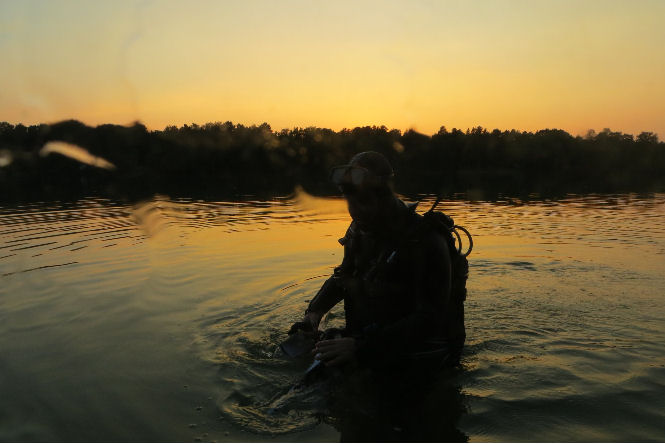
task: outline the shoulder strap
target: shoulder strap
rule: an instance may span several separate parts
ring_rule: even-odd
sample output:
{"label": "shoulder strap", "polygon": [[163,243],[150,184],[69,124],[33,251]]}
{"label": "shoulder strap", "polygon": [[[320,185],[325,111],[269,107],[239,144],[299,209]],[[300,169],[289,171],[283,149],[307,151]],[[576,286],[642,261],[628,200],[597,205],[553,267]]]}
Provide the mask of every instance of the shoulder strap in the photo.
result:
{"label": "shoulder strap", "polygon": [[345,246],[351,239],[355,234],[356,230],[356,224],[353,220],[347,229],[347,230],[345,234],[342,238],[338,239],[338,242],[343,246]]}

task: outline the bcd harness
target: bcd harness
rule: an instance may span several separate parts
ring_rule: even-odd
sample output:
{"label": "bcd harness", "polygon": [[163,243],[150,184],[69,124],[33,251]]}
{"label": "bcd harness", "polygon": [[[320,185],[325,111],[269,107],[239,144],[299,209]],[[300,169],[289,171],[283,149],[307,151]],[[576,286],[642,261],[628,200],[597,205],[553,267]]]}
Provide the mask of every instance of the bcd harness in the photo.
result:
{"label": "bcd harness", "polygon": [[[442,198],[438,196],[431,208],[421,216],[426,223],[417,223],[402,236],[393,247],[386,251],[381,252],[374,266],[365,274],[365,279],[371,279],[376,272],[376,268],[384,264],[389,264],[394,261],[400,249],[406,244],[421,237],[421,231],[428,228],[433,229],[443,237],[447,243],[451,262],[451,274],[452,278],[451,287],[453,300],[460,302],[465,301],[467,293],[466,286],[469,268],[467,259],[473,248],[473,242],[472,235],[465,227],[455,224],[453,218],[443,212],[435,210]],[[338,240],[346,249],[356,233],[355,223],[352,223],[344,237]],[[468,240],[467,250],[463,252],[463,243],[460,231],[464,234]],[[416,204],[407,204],[409,210],[415,212]]]}

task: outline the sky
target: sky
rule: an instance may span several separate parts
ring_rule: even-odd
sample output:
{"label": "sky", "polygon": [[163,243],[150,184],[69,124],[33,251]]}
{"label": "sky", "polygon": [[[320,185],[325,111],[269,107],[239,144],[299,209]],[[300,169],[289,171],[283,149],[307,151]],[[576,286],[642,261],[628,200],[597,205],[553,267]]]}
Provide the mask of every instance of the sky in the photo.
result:
{"label": "sky", "polygon": [[665,1],[562,0],[408,1],[292,1],[62,1],[0,0],[0,121],[25,124],[46,123],[72,118],[91,124],[141,122],[153,130],[181,124],[227,121],[249,125],[267,122],[275,129],[315,126],[337,130],[372,124],[433,134],[441,127],[534,130],[560,127],[574,135],[607,128],[632,134],[650,130],[665,138]]}

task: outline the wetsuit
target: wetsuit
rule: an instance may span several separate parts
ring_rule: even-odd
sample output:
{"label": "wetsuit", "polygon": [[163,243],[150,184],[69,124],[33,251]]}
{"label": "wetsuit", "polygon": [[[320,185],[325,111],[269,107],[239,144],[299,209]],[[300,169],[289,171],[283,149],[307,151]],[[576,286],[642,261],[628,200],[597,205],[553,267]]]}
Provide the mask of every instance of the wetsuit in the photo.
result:
{"label": "wetsuit", "polygon": [[353,222],[340,242],[344,247],[344,258],[342,263],[324,284],[309,305],[308,310],[323,314],[344,299],[346,326],[344,334],[356,338],[358,363],[373,367],[380,367],[421,363],[438,366],[456,365],[465,339],[462,302],[453,300],[451,293],[451,265],[448,245],[444,237],[415,212],[415,205],[408,206],[399,200],[397,216],[379,233],[363,232]]}

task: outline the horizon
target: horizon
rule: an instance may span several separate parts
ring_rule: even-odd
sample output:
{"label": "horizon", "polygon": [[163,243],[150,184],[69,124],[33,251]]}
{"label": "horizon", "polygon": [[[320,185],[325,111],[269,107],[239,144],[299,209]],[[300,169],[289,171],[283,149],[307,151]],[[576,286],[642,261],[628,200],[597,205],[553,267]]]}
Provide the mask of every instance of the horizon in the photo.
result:
{"label": "horizon", "polygon": [[8,68],[0,72],[4,92],[0,95],[0,121],[28,125],[72,119],[94,126],[107,123],[125,125],[138,121],[151,130],[197,122],[231,121],[249,126],[268,122],[273,128],[328,128],[334,130],[367,126],[383,126],[433,135],[443,124],[448,128],[482,128],[533,132],[548,128],[561,129],[575,136],[606,128],[627,134],[650,132],[665,136],[665,30],[659,18],[665,16],[665,3],[651,0],[628,3],[617,1],[554,1],[502,3],[494,0],[480,3],[372,1],[313,4],[296,0],[275,4],[265,1],[220,3],[203,0],[190,4],[127,1],[114,3],[10,1],[0,2],[0,54]]}
{"label": "horizon", "polygon": [[290,131],[298,129],[307,129],[330,130],[337,133],[347,130],[352,130],[356,128],[384,128],[388,131],[398,130],[402,134],[413,131],[431,138],[444,128],[448,133],[456,130],[467,133],[478,127],[490,133],[497,130],[502,133],[515,131],[521,133],[530,133],[535,134],[541,131],[563,131],[574,137],[586,137],[608,131],[612,133],[619,133],[630,136],[636,137],[643,133],[655,134],[660,144],[665,142],[656,131],[642,131],[638,133],[632,133],[614,130],[608,127],[600,129],[590,128],[582,133],[572,133],[562,128],[550,127],[545,127],[532,130],[524,130],[516,128],[492,128],[479,125],[463,128],[441,125],[438,130],[432,133],[421,132],[415,128],[396,128],[378,124],[371,124],[359,126],[345,127],[337,129],[313,125],[307,126],[294,126],[282,128],[273,127],[270,122],[252,123],[247,123],[230,120],[221,120],[200,122],[187,122],[179,124],[168,124],[160,128],[151,127],[139,120],[126,123],[117,123],[109,122],[92,124],[73,118],[66,118],[58,121],[27,124],[20,122],[14,123],[0,120],[0,123],[7,123],[14,126],[23,125],[27,127],[32,126],[46,125],[51,126],[64,122],[73,121],[81,123],[91,128],[107,125],[130,127],[138,124],[146,128],[148,132],[163,131],[170,127],[181,128],[194,125],[201,127],[210,124],[219,124],[230,123],[234,125],[241,125],[248,128],[268,125],[271,131],[275,133],[282,131]]}

